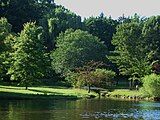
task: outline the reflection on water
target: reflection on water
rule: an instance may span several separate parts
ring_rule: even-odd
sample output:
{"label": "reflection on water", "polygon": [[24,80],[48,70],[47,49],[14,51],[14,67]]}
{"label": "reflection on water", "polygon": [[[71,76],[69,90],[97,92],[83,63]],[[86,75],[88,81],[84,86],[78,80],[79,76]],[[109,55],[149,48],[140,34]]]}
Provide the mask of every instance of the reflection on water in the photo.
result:
{"label": "reflection on water", "polygon": [[122,101],[103,99],[100,100],[96,99],[91,99],[93,100],[79,100],[75,101],[61,100],[19,100],[12,101],[10,100],[4,101],[5,100],[0,100],[0,120],[96,120],[94,119],[101,120],[113,120],[111,119],[118,120],[116,119],[123,120],[156,120],[160,119],[160,103],[152,102],[136,102]]}

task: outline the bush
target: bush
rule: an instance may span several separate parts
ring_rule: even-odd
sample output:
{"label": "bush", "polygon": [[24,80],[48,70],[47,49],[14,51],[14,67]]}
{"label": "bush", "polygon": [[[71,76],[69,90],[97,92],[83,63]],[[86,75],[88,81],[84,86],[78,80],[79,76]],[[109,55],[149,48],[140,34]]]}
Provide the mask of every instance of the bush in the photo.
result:
{"label": "bush", "polygon": [[67,83],[74,87],[75,88],[82,88],[80,87],[84,86],[85,82],[82,80],[80,80],[79,74],[74,72],[69,72],[66,76],[65,78],[66,82]]}
{"label": "bush", "polygon": [[99,80],[98,84],[99,83],[101,87],[103,86],[107,87],[105,86],[111,86],[113,82],[113,78],[115,77],[116,73],[114,71],[103,69],[96,69],[93,73],[94,77],[95,75],[95,80],[96,78],[98,82]]}
{"label": "bush", "polygon": [[115,78],[116,73],[110,70],[102,69],[96,69],[94,70],[89,72],[87,71],[81,71],[80,73],[76,72],[78,73],[74,72],[69,72],[65,75],[65,79],[67,83],[68,83],[74,87],[76,88],[80,88],[86,85],[94,86],[98,87],[102,87],[111,86],[114,81],[113,80],[114,76]]}
{"label": "bush", "polygon": [[160,85],[160,75],[152,74],[150,75],[148,75],[143,78],[143,86],[144,92],[148,94],[149,96],[160,97],[160,89],[159,91]]}

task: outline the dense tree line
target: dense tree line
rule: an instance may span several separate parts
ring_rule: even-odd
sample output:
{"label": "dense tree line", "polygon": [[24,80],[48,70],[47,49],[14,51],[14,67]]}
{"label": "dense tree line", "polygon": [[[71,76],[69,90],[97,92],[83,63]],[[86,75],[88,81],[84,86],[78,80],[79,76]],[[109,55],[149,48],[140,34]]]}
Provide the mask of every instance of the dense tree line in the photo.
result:
{"label": "dense tree line", "polygon": [[[26,88],[35,81],[47,78],[51,79],[56,75],[60,76],[68,82],[73,83],[76,87],[77,83],[80,86],[84,84],[81,80],[85,78],[85,81],[93,81],[97,80],[97,84],[104,83],[101,81],[113,81],[114,75],[120,76],[118,75],[126,76],[129,80],[133,81],[137,80],[143,83],[143,77],[156,71],[157,75],[159,68],[154,68],[159,65],[160,53],[160,16],[154,16],[147,18],[142,18],[136,14],[131,17],[127,17],[121,16],[118,20],[114,20],[110,17],[108,18],[101,14],[99,16],[86,18],[82,22],[81,17],[61,6],[56,5],[53,0],[1,0],[0,5],[0,79],[3,81],[9,81],[14,80],[26,86]],[[103,62],[104,66],[99,66],[95,69],[92,69],[87,72],[85,66],[91,62],[93,66],[97,62]],[[77,68],[84,68],[82,71],[77,72]],[[87,84],[98,85],[91,82],[85,82]],[[88,74],[81,74],[85,72]],[[111,79],[108,78],[109,75]]]}

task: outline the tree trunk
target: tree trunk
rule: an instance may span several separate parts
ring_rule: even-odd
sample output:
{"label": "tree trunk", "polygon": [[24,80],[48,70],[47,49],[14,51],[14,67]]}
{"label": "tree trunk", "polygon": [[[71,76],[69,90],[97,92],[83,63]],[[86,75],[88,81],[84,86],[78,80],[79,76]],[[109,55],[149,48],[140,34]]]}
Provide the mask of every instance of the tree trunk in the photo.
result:
{"label": "tree trunk", "polygon": [[26,86],[25,89],[28,90],[28,86]]}
{"label": "tree trunk", "polygon": [[130,80],[130,90],[132,90],[133,86],[133,80]]}
{"label": "tree trunk", "polygon": [[26,79],[25,82],[25,89],[28,90],[28,85]]}
{"label": "tree trunk", "polygon": [[88,89],[88,93],[90,93],[90,88],[91,86],[89,84]]}

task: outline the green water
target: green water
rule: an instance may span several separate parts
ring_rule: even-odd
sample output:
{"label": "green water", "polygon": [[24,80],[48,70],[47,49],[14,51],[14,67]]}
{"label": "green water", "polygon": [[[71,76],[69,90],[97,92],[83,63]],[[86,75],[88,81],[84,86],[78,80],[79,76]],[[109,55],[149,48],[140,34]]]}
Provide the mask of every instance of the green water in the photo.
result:
{"label": "green water", "polygon": [[160,103],[156,102],[132,102],[124,101],[112,100],[100,99],[102,100],[95,99],[97,100],[94,99],[90,100],[78,100],[74,101],[64,100],[0,100],[0,120],[160,120]]}

